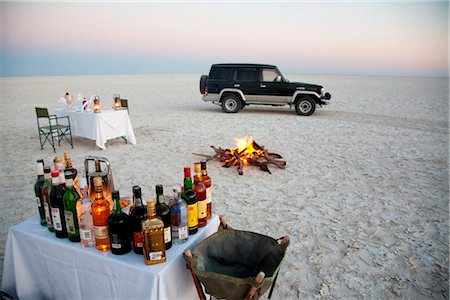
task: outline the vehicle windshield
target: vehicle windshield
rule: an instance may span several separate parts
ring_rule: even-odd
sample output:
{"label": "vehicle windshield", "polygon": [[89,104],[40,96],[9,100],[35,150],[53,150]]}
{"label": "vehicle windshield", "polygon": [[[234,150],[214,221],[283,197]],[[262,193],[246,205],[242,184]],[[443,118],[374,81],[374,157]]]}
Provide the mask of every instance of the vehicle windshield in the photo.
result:
{"label": "vehicle windshield", "polygon": [[277,68],[277,71],[281,77],[281,81],[284,82],[288,83],[290,81],[285,77],[284,77],[280,70]]}

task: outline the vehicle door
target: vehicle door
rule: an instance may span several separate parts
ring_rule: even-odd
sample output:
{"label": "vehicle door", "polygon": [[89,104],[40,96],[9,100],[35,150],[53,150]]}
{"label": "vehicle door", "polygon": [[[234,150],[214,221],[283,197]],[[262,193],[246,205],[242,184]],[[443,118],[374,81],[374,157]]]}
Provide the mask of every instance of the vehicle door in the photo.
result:
{"label": "vehicle door", "polygon": [[281,75],[276,68],[259,68],[258,76],[259,80],[258,85],[258,94],[257,101],[260,103],[286,103],[290,92],[287,83],[283,82]]}
{"label": "vehicle door", "polygon": [[254,102],[256,101],[256,96],[258,91],[257,68],[239,68],[241,67],[235,69],[234,80],[233,87],[240,90],[244,93],[247,103]]}

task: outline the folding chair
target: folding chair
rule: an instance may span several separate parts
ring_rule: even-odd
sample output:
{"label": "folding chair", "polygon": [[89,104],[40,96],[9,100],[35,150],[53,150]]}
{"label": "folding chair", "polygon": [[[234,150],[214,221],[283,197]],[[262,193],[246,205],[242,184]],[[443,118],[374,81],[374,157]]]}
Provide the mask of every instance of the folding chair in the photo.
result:
{"label": "folding chair", "polygon": [[120,99],[121,103],[121,107],[124,108],[126,108],[129,113],[128,100],[126,99]]}
{"label": "folding chair", "polygon": [[[43,149],[44,144],[48,141],[51,145],[55,153],[56,152],[55,145],[55,138],[58,142],[59,147],[61,142],[64,137],[69,143],[73,149],[73,141],[72,137],[70,124],[70,120],[68,116],[60,117],[55,116],[57,115],[49,115],[47,108],[43,108],[35,107],[37,119],[38,130],[40,142],[41,149]],[[61,125],[60,121],[64,121]]]}

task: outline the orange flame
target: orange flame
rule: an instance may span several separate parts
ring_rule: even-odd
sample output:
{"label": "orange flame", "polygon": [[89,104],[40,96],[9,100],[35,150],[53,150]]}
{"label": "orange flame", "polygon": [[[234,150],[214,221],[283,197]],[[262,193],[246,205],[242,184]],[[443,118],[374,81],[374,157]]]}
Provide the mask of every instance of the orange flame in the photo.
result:
{"label": "orange flame", "polygon": [[254,158],[252,157],[264,155],[264,151],[260,149],[255,149],[254,146],[254,141],[252,137],[250,137],[246,136],[242,138],[235,138],[237,148],[235,149],[230,149],[232,155],[236,151],[238,152],[244,165],[246,166],[250,163],[248,163],[248,159]]}

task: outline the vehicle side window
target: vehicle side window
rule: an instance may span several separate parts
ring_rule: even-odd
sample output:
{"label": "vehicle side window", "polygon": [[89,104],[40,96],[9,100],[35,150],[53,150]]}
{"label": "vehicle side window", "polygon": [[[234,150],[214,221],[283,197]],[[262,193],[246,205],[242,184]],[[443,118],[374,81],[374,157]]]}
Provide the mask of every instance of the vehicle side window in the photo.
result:
{"label": "vehicle side window", "polygon": [[216,67],[211,70],[210,79],[221,80],[228,80],[230,76],[231,70],[231,68]]}
{"label": "vehicle side window", "polygon": [[266,82],[271,82],[276,81],[277,76],[279,75],[277,71],[273,69],[267,69],[267,68],[261,70],[261,81]]}
{"label": "vehicle side window", "polygon": [[235,80],[244,81],[256,81],[256,69],[242,68],[240,68],[236,70],[235,75]]}

